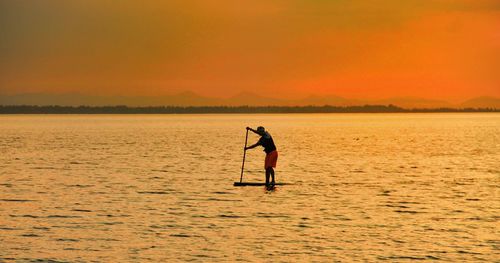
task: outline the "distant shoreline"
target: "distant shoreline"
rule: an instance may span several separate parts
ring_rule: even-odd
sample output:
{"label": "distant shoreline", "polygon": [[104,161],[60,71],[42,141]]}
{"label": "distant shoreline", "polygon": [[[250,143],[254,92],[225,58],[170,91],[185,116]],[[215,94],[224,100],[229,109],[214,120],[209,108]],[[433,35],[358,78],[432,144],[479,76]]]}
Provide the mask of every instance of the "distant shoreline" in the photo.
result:
{"label": "distant shoreline", "polygon": [[0,105],[0,114],[236,114],[273,113],[429,113],[462,112],[500,112],[500,109],[492,108],[432,108],[428,109],[424,108],[408,109],[403,108],[392,105],[374,105],[352,106],[332,106],[328,105],[322,106],[189,106],[185,107],[181,106],[163,106],[141,107],[115,106],[44,106],[22,105]]}

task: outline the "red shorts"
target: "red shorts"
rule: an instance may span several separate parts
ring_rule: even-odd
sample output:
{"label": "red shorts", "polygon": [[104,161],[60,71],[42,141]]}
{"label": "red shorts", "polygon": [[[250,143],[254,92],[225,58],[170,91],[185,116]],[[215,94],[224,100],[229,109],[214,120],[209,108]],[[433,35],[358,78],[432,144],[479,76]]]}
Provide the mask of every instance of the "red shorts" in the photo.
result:
{"label": "red shorts", "polygon": [[271,167],[275,168],[276,166],[277,161],[278,157],[278,153],[276,150],[271,152],[267,154],[266,153],[265,162],[265,167],[266,169]]}

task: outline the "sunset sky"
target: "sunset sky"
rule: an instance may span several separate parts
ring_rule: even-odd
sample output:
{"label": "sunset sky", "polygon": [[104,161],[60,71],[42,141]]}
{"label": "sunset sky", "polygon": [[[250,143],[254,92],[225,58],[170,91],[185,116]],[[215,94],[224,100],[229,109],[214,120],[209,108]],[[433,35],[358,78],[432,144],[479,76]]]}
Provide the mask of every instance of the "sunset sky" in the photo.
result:
{"label": "sunset sky", "polygon": [[352,98],[365,98],[370,99],[406,96],[457,101],[479,96],[500,96],[500,1],[496,0],[267,0],[162,1],[58,0],[33,1],[24,0],[0,0],[0,95],[37,92],[58,93],[74,92],[91,95],[166,95],[186,91],[192,91],[205,96],[227,97],[246,90],[270,97],[298,98],[311,94],[329,94]]}

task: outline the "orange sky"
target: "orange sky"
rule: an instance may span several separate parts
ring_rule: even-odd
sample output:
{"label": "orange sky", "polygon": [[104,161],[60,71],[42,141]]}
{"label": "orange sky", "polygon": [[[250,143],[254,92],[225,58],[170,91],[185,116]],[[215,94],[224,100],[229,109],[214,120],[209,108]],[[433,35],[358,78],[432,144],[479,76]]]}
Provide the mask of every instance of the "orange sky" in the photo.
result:
{"label": "orange sky", "polygon": [[380,98],[409,96],[457,101],[483,95],[500,97],[500,0],[384,0],[376,1],[358,0],[282,0],[144,1],[77,0],[17,1],[0,0],[0,94],[13,94],[31,92],[75,92],[94,95],[164,95],[189,90],[203,95],[225,97],[244,91],[252,91],[266,96],[294,98],[312,94],[331,94],[352,98]]}

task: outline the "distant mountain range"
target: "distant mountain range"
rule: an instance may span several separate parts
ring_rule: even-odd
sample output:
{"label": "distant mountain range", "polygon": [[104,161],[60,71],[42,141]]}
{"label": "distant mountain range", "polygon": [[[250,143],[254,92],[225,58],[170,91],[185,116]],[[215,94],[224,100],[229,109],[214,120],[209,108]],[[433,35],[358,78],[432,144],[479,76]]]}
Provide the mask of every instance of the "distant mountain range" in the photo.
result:
{"label": "distant mountain range", "polygon": [[376,100],[358,100],[329,95],[323,96],[317,95],[313,95],[300,99],[280,99],[268,97],[264,97],[250,92],[243,92],[229,98],[217,98],[202,96],[192,92],[183,92],[178,94],[167,96],[95,96],[73,93],[59,94],[35,93],[12,95],[0,95],[0,105],[34,105],[45,106],[49,105],[72,106],[77,106],[81,105],[90,106],[101,106],[124,105],[132,107],[151,106],[240,106],[244,105],[253,106],[321,106],[325,105],[340,106],[381,105],[393,105],[404,108],[491,108],[500,109],[500,98],[488,97],[479,97],[468,100],[458,104],[452,104],[446,101],[425,99],[413,97],[401,97]]}

